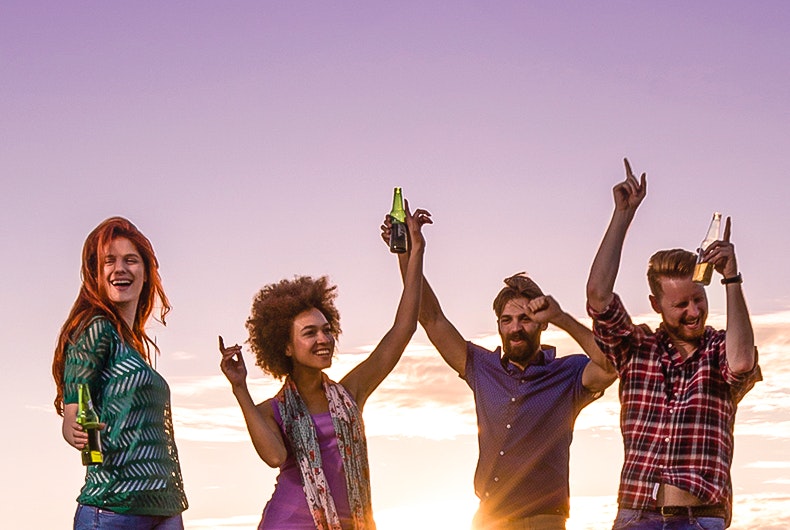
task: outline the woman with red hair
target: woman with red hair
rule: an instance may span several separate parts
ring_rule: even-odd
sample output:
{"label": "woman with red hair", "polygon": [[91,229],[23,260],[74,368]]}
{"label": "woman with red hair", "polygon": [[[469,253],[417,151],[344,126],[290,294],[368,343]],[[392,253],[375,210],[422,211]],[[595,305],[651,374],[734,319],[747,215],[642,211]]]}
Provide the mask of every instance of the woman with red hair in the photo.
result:
{"label": "woman with red hair", "polygon": [[53,361],[53,374],[57,389],[54,406],[63,419],[62,433],[65,440],[76,449],[82,449],[88,441],[88,435],[76,421],[78,405],[78,384],[87,384],[103,428],[100,433],[104,462],[87,467],[85,483],[80,493],[74,523],[74,530],[103,529],[134,529],[183,530],[181,513],[187,508],[177,451],[174,440],[169,388],[165,380],[152,366],[151,349],[158,353],[158,348],[145,331],[145,324],[159,301],[159,320],[163,323],[171,307],[163,289],[153,248],[149,240],[129,221],[120,217],[112,217],[99,224],[88,236],[83,247],[81,271],[82,284],[76,300],[61,330]]}
{"label": "woman with red hair", "polygon": [[395,366],[416,329],[422,288],[422,266],[425,242],[421,232],[422,224],[431,223],[430,214],[422,209],[410,215],[407,202],[407,221],[411,245],[402,294],[393,325],[367,358],[336,383],[323,374],[331,365],[337,338],[340,332],[339,315],[334,303],[336,292],[326,277],[315,279],[304,276],[267,285],[256,295],[247,325],[250,345],[259,367],[277,379],[286,379],[277,396],[255,405],[245,382],[247,373],[240,346],[225,347],[220,336],[221,367],[241,408],[255,449],[266,464],[280,469],[274,493],[264,509],[258,530],[374,530],[366,440],[361,412],[368,397]]}

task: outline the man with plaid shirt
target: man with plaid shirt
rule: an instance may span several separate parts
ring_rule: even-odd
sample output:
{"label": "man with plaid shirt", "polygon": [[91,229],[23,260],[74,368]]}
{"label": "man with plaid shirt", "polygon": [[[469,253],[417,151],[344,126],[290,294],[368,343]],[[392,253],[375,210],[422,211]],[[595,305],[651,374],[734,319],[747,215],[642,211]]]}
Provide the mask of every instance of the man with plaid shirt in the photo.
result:
{"label": "man with plaid shirt", "polygon": [[613,188],[615,209],[592,266],[587,286],[588,312],[594,320],[594,333],[600,348],[617,369],[620,378],[621,426],[626,451],[618,498],[619,509],[612,529],[724,529],[731,520],[732,490],[730,471],[733,453],[733,426],[738,402],[761,378],[752,328],[741,286],[742,282],[730,237],[730,218],[726,223],[724,237],[704,250],[702,257],[723,277],[727,303],[727,330],[718,330],[705,326],[708,310],[705,288],[692,280],[696,254],[680,249],[658,251],[651,257],[648,272],[651,306],[663,319],[655,333],[645,325],[634,325],[617,294],[613,291],[625,235],[636,211],[646,194],[646,174],[637,180],[625,159],[626,179]]}

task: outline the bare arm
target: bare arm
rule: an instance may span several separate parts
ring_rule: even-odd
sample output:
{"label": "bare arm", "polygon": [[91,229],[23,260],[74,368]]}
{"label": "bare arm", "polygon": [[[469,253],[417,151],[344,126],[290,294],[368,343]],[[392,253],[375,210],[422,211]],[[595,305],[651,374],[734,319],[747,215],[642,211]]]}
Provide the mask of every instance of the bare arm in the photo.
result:
{"label": "bare arm", "polygon": [[407,221],[410,239],[408,266],[404,278],[404,286],[393,325],[369,356],[339,382],[351,393],[360,409],[364,406],[366,400],[396,365],[408,343],[416,330],[421,298],[421,285],[425,240],[421,232],[422,224],[432,223],[429,212],[418,208],[412,216],[406,201]]}
{"label": "bare arm", "polygon": [[[467,349],[466,341],[450,321],[445,316],[435,293],[423,274],[422,279],[422,295],[419,316],[419,322],[424,328],[429,339],[448,365],[462,377],[465,376],[466,355]],[[399,259],[401,275],[405,277],[409,261],[408,255],[400,254]],[[382,237],[386,243],[389,238],[389,219],[385,219],[384,223],[381,227],[382,231]]]}
{"label": "bare arm", "polygon": [[[726,352],[728,365],[734,373],[744,373],[750,371],[754,366],[756,359],[756,354],[753,329],[743,293],[742,285],[740,281],[733,283],[725,284],[726,292],[727,322],[726,333]],[[704,259],[712,263],[717,271],[722,274],[723,278],[734,278],[739,274],[733,245],[730,241],[731,219],[727,217],[723,240],[716,242],[705,251]]]}
{"label": "bare arm", "polygon": [[532,299],[527,307],[532,320],[545,324],[551,323],[566,332],[578,343],[590,358],[591,362],[587,364],[583,372],[582,379],[583,386],[590,391],[599,392],[611,385],[617,377],[616,371],[600,349],[595,341],[592,331],[579,322],[569,314],[561,310],[559,305],[553,297],[549,295]]}
{"label": "bare arm", "polygon": [[465,377],[465,371],[467,352],[467,342],[445,315],[442,310],[439,301],[427,280],[423,278],[423,301],[421,307],[419,320],[430,340],[447,364],[461,376]]}
{"label": "bare arm", "polygon": [[647,189],[646,174],[642,173],[639,182],[634,176],[627,159],[625,159],[626,179],[614,187],[613,191],[615,203],[615,208],[609,225],[605,233],[591,268],[587,284],[587,301],[594,310],[601,311],[607,307],[613,298],[614,285],[620,263],[623,245],[626,233],[639,205],[645,197]]}
{"label": "bare arm", "polygon": [[269,466],[275,468],[281,466],[287,456],[287,450],[278,426],[274,418],[270,399],[256,406],[253,401],[246,384],[247,371],[241,351],[241,346],[237,345],[225,348],[222,337],[219,337],[219,345],[222,356],[220,367],[231,384],[233,392],[242,411],[249,434],[258,455]]}

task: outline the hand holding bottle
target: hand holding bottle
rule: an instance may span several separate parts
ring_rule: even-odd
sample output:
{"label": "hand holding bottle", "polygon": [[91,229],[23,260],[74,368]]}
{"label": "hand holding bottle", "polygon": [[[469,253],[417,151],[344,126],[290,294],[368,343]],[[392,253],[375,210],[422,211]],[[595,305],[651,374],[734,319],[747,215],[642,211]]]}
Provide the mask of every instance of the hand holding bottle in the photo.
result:
{"label": "hand holding bottle", "polygon": [[[69,421],[64,421],[62,425],[62,436],[67,443],[78,450],[82,450],[88,442],[88,434],[84,428],[77,422],[76,418]],[[104,429],[106,425],[105,423],[99,423],[99,430]]]}
{"label": "hand holding bottle", "polygon": [[404,208],[404,202],[401,187],[395,187],[394,192],[392,208],[388,216],[390,222],[389,243],[390,251],[394,253],[406,253],[409,249],[408,227],[406,223],[407,214]]}
{"label": "hand holding bottle", "polygon": [[716,271],[725,278],[733,278],[738,275],[738,268],[734,250],[734,245],[730,242],[731,230],[731,218],[727,217],[725,224],[724,232],[721,240],[717,240],[707,247],[703,253],[703,260],[713,265]]}
{"label": "hand holding bottle", "polygon": [[84,432],[85,440],[81,448],[82,465],[97,465],[103,463],[103,455],[100,432],[104,428],[104,424],[99,421],[99,417],[93,405],[88,384],[81,382],[78,386],[79,399],[77,413],[75,421],[79,427]]}
{"label": "hand holding bottle", "polygon": [[[406,226],[408,227],[410,236],[413,240],[414,244],[424,248],[425,241],[420,228],[425,224],[432,224],[431,213],[423,209],[418,209],[412,214],[409,212],[408,201],[405,201],[406,206],[404,210],[406,213]],[[389,245],[391,238],[393,222],[391,215],[387,213],[380,228],[382,240]]]}
{"label": "hand holding bottle", "polygon": [[712,263],[705,259],[705,251],[714,243],[719,239],[721,220],[721,213],[715,211],[705,237],[701,243],[697,250],[697,259],[692,278],[693,282],[703,285],[709,285],[712,277],[712,273],[714,269]]}

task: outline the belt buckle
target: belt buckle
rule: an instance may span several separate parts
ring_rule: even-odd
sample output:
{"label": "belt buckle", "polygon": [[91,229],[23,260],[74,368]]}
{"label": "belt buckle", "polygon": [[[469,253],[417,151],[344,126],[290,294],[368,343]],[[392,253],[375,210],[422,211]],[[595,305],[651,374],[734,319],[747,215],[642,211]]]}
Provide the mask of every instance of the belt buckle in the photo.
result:
{"label": "belt buckle", "polygon": [[660,514],[664,517],[676,516],[680,514],[679,513],[678,510],[676,506],[661,506],[659,509]]}

